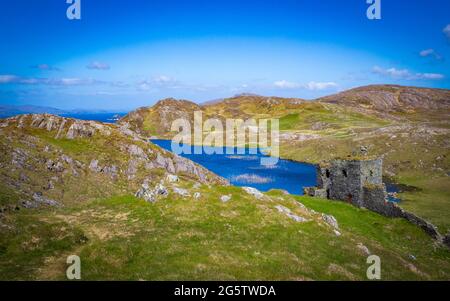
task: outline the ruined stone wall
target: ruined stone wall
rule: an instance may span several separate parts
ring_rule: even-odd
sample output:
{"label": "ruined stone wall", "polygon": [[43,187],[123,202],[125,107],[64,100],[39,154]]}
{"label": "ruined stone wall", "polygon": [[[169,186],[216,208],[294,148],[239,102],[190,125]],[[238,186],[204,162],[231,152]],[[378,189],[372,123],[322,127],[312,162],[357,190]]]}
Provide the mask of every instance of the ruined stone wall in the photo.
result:
{"label": "ruined stone wall", "polygon": [[386,188],[382,181],[382,159],[359,161],[350,161],[338,160],[322,164],[317,169],[317,179],[318,187],[314,187],[304,188],[305,194],[310,196],[337,200],[346,201],[358,207],[363,207],[388,217],[399,218],[404,218],[410,222],[422,228],[428,234],[440,242],[450,247],[450,233],[445,237],[440,234],[434,225],[419,217],[402,209],[398,205],[387,200],[387,195]]}
{"label": "ruined stone wall", "polygon": [[383,184],[382,175],[382,159],[377,159],[375,160],[365,161],[361,161],[361,177],[362,185],[381,185]]}
{"label": "ruined stone wall", "polygon": [[364,197],[363,202],[361,207],[363,207],[380,214],[385,216],[392,217],[403,217],[403,211],[395,204],[391,202],[388,202],[386,198],[387,198],[385,185],[381,184],[382,185],[368,185],[363,187]]}

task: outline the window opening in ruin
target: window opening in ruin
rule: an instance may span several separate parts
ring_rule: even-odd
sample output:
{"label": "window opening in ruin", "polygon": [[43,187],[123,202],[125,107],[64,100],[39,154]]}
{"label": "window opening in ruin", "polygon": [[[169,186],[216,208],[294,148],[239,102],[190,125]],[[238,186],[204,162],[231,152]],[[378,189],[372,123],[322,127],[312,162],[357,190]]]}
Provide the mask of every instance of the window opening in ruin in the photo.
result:
{"label": "window opening in ruin", "polygon": [[343,173],[344,177],[348,177],[347,171],[345,170],[343,170]]}
{"label": "window opening in ruin", "polygon": [[329,178],[330,178],[330,172],[327,168],[326,173],[326,177]]}
{"label": "window opening in ruin", "polygon": [[327,198],[328,199],[330,199],[330,189],[328,189],[326,190]]}

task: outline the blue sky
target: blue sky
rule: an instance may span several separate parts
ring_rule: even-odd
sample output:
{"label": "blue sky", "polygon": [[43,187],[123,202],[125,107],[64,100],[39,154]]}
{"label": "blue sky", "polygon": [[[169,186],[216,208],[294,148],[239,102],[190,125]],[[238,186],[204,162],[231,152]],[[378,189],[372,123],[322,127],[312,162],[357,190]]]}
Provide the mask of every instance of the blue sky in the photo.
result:
{"label": "blue sky", "polygon": [[310,99],[354,87],[371,84],[397,84],[450,89],[450,0],[381,0],[382,20],[368,20],[366,16],[367,0],[277,0],[254,1],[248,0],[183,0],[81,0],[81,20],[68,20],[66,16],[67,0],[0,0],[0,104],[29,104],[55,107],[65,109],[101,109],[121,111],[152,104],[165,97],[175,97],[200,102],[245,93],[305,98]]}

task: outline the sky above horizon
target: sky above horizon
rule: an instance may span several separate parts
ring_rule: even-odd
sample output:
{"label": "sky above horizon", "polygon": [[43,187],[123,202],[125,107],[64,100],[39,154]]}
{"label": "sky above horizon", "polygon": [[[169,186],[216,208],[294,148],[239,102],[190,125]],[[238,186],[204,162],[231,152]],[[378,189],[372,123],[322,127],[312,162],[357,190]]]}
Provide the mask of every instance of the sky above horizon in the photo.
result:
{"label": "sky above horizon", "polygon": [[160,99],[171,97],[191,100],[199,103],[243,93],[312,99],[354,87],[372,84],[393,84],[450,89],[450,0],[381,0],[382,20],[369,20],[366,15],[368,5],[365,0],[268,0],[262,1],[240,0],[132,0],[81,0],[81,20],[68,20],[66,0],[0,0],[0,104],[49,106],[64,109],[82,109],[124,111],[153,104]]}

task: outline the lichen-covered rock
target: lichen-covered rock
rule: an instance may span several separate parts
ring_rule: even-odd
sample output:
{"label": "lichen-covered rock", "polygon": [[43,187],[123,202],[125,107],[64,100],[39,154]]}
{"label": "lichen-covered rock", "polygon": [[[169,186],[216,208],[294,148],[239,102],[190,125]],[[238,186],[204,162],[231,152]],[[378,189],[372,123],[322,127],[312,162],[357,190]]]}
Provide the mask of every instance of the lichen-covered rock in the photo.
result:
{"label": "lichen-covered rock", "polygon": [[66,135],[67,140],[68,139],[74,139],[80,137],[86,138],[94,136],[95,132],[95,128],[89,126],[83,122],[81,121],[77,121],[71,125]]}
{"label": "lichen-covered rock", "polygon": [[101,167],[99,165],[99,161],[95,159],[91,161],[89,165],[89,169],[94,172],[99,172],[101,171]]}
{"label": "lichen-covered rock", "polygon": [[19,148],[15,148],[12,153],[12,157],[11,164],[16,167],[20,168],[24,168],[26,164],[29,154],[28,152],[22,149]]}
{"label": "lichen-covered rock", "polygon": [[322,219],[329,225],[333,227],[333,228],[338,230],[339,228],[338,222],[334,216],[325,214],[322,214]]}
{"label": "lichen-covered rock", "polygon": [[250,187],[243,187],[242,189],[247,193],[253,196],[257,199],[263,199],[265,195],[258,190],[254,188]]}
{"label": "lichen-covered rock", "polygon": [[137,160],[133,159],[128,162],[128,167],[125,173],[127,176],[128,180],[130,180],[134,178],[138,170],[138,167],[139,163]]}
{"label": "lichen-covered rock", "polygon": [[170,194],[168,190],[165,186],[160,183],[156,185],[153,189],[150,188],[148,184],[144,183],[143,185],[142,183],[141,189],[136,192],[135,197],[143,199],[148,202],[153,203],[157,201],[159,197],[166,197]]}
{"label": "lichen-covered rock", "polygon": [[367,247],[361,243],[359,243],[358,242],[357,247],[365,256],[367,256],[371,255],[371,253]]}
{"label": "lichen-covered rock", "polygon": [[174,193],[179,195],[185,197],[189,196],[189,194],[188,190],[176,187],[174,187],[173,190]]}
{"label": "lichen-covered rock", "polygon": [[60,206],[60,204],[56,201],[47,198],[43,196],[41,192],[37,192],[32,195],[32,200],[26,200],[22,201],[22,206],[25,208],[31,209],[38,208],[44,205],[45,206],[50,206],[54,207],[56,206]]}
{"label": "lichen-covered rock", "polygon": [[308,220],[304,218],[294,214],[292,212],[290,209],[281,205],[274,206],[279,212],[284,214],[288,217],[292,219],[297,222],[304,222],[308,221]]}
{"label": "lichen-covered rock", "polygon": [[131,156],[136,157],[142,160],[148,160],[148,156],[142,148],[136,145],[129,145],[127,148],[128,152]]}
{"label": "lichen-covered rock", "polygon": [[226,203],[230,201],[231,199],[231,195],[223,195],[225,196],[221,196],[220,200],[222,201],[220,202]]}
{"label": "lichen-covered rock", "polygon": [[179,181],[179,180],[178,176],[170,174],[168,176],[167,174],[166,180],[170,183],[174,183]]}

